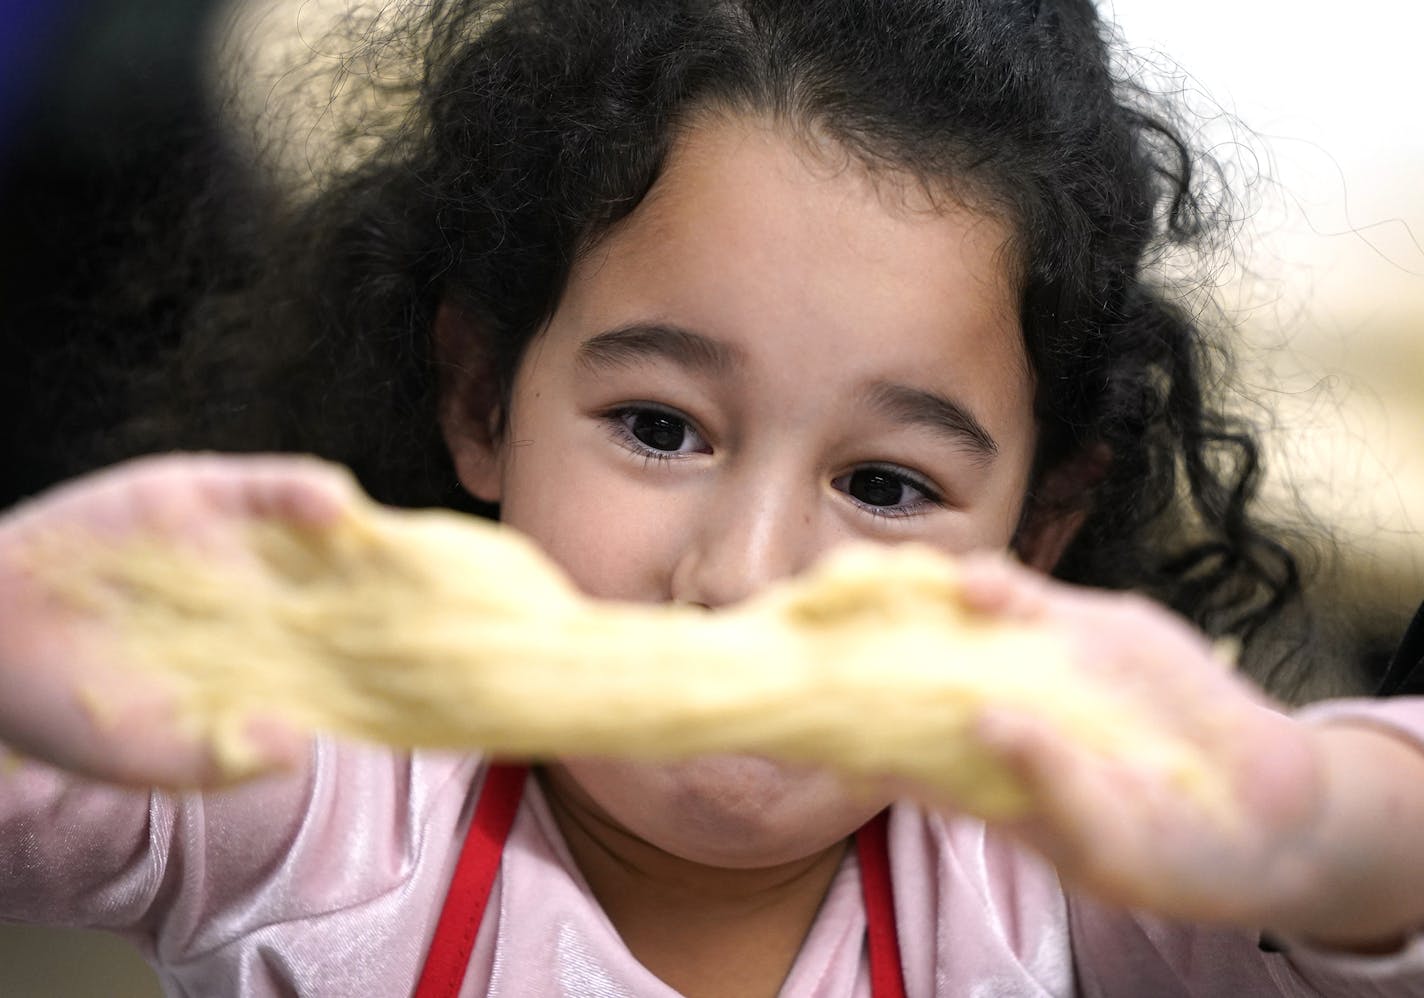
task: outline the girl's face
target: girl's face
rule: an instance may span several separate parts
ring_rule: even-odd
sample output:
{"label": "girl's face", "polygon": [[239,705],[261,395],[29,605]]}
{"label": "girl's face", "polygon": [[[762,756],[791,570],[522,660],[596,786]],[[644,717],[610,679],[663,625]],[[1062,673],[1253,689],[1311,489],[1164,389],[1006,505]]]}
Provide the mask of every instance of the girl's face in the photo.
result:
{"label": "girl's face", "polygon": [[[475,496],[501,504],[503,520],[535,538],[588,593],[605,598],[725,606],[808,566],[836,544],[858,538],[929,543],[948,552],[1007,547],[1019,523],[1034,450],[1033,381],[1023,350],[1003,224],[883,176],[873,181],[858,165],[754,118],[709,118],[683,138],[646,202],[578,262],[557,312],[529,348],[517,374],[503,435],[494,440],[447,404],[446,429],[462,480]],[[572,759],[555,772],[555,783],[650,843],[683,858],[723,866],[769,865],[805,856],[846,836],[885,802],[851,799],[830,776],[790,771],[758,759],[719,757],[661,766]],[[1019,555],[1047,568],[1059,551],[1051,535],[1037,534]]]}

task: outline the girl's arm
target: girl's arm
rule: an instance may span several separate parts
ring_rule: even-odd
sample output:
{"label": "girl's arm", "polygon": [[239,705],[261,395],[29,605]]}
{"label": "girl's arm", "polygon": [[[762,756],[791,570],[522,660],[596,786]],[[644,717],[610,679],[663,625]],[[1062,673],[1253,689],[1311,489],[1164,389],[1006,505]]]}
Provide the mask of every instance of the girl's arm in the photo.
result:
{"label": "girl's arm", "polygon": [[[63,578],[65,544],[91,532],[121,538],[141,532],[181,537],[224,565],[231,563],[233,584],[241,584],[241,527],[260,518],[319,523],[338,513],[352,489],[344,479],[304,459],[179,457],[140,460],[69,483],[0,514],[0,919],[124,930],[144,943],[181,889],[197,891],[211,905],[210,877],[238,895],[287,850],[309,791],[309,742],[270,725],[255,727],[252,740],[260,764],[292,770],[286,777],[244,785],[214,799],[149,791],[148,786],[205,786],[217,776],[208,752],[174,724],[166,695],[139,679],[144,673],[115,657],[122,644],[112,640],[97,617],[50,595],[53,587],[32,582]],[[201,832],[213,807],[241,832],[208,849]],[[190,903],[182,909],[191,914],[204,906]]]}
{"label": "girl's arm", "polygon": [[1424,925],[1424,701],[1336,705],[1291,716],[1221,665],[1206,640],[1169,612],[1141,598],[1075,589],[998,560],[972,560],[965,566],[966,599],[983,612],[1059,630],[1077,650],[1085,680],[1112,684],[1159,724],[1199,744],[1233,787],[1232,814],[1208,814],[1196,800],[1126,762],[1109,763],[1082,751],[1026,717],[1001,711],[985,719],[979,734],[1030,783],[1035,810],[1008,829],[1049,858],[1069,882],[1114,903],[1190,921],[1234,924],[1341,950],[1386,953]]}

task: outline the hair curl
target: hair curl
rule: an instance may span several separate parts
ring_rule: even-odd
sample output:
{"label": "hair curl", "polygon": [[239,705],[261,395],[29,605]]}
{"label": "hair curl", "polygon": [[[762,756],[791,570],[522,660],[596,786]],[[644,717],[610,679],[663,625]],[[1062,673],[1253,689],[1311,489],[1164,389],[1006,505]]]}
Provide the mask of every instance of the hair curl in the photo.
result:
{"label": "hair curl", "polygon": [[1086,453],[1110,454],[1105,472],[1083,497],[1087,520],[1056,573],[1067,580],[1151,593],[1214,634],[1251,640],[1300,590],[1296,562],[1251,514],[1261,468],[1255,436],[1211,397],[1222,359],[1191,309],[1154,274],[1163,253],[1211,247],[1224,225],[1211,171],[1140,91],[1113,74],[1109,34],[1088,0],[433,0],[402,28],[423,50],[423,72],[408,99],[409,117],[377,150],[251,244],[244,278],[202,298],[189,314],[176,361],[131,439],[238,449],[273,447],[315,451],[351,465],[370,492],[388,503],[472,507],[459,489],[436,420],[438,381],[430,334],[438,305],[449,301],[477,318],[493,368],[506,389],[525,346],[554,312],[572,263],[588,244],[634,210],[656,180],[680,129],[709,108],[763,114],[829,135],[868,168],[904,172],[1003,214],[1017,235],[1024,340],[1036,377],[1040,473]]}

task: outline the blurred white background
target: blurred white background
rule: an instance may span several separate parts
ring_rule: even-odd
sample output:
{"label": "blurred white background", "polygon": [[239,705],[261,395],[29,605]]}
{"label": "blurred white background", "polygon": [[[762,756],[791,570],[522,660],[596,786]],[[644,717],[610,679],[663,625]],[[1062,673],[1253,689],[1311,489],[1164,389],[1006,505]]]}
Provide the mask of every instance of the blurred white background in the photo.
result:
{"label": "blurred white background", "polygon": [[[1121,26],[1133,49],[1159,67],[1175,65],[1190,76],[1185,92],[1192,109],[1213,119],[1204,132],[1236,178],[1247,178],[1246,203],[1252,213],[1235,256],[1238,272],[1221,293],[1253,344],[1244,357],[1255,366],[1249,377],[1278,411],[1272,474],[1278,496],[1298,488],[1323,520],[1337,528],[1342,550],[1340,600],[1388,626],[1424,597],[1424,300],[1424,119],[1417,65],[1424,12],[1397,0],[1357,0],[1346,8],[1244,0],[1197,0],[1191,4],[1144,0],[1115,0],[1103,10]],[[111,941],[32,929],[0,929],[0,996],[90,995],[123,998],[156,994],[148,971]],[[346,10],[350,0],[255,0],[266,8],[263,37],[289,36],[298,5],[306,37],[319,34],[324,8]]]}
{"label": "blurred white background", "polygon": [[1146,0],[1113,0],[1102,9],[1117,22],[1134,51],[1158,50],[1190,75],[1185,91],[1193,110],[1208,117],[1204,132],[1237,179],[1246,179],[1249,214],[1236,262],[1243,270],[1223,293],[1255,349],[1244,352],[1279,414],[1272,474],[1277,496],[1297,486],[1322,520],[1339,531],[1344,587],[1350,598],[1398,613],[1424,598],[1424,212],[1424,128],[1417,58],[1424,7],[1385,0],[1360,0],[1347,8],[1235,0],[1201,0],[1189,5]]}

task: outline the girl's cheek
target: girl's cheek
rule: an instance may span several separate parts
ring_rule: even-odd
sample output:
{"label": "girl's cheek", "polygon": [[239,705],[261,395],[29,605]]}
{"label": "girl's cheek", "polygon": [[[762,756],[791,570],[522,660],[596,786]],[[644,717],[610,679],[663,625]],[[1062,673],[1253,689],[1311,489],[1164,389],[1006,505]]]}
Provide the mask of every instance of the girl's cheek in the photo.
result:
{"label": "girl's cheek", "polygon": [[514,516],[508,522],[534,537],[584,592],[598,597],[639,601],[659,601],[667,598],[667,580],[677,556],[677,537],[686,536],[687,526],[680,518],[684,504],[668,497],[665,493],[615,471],[572,460],[564,463],[564,486],[539,496],[537,515]]}

